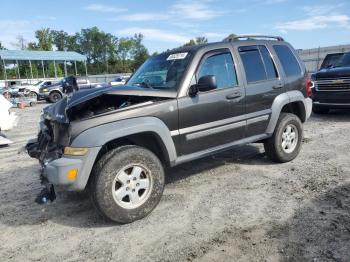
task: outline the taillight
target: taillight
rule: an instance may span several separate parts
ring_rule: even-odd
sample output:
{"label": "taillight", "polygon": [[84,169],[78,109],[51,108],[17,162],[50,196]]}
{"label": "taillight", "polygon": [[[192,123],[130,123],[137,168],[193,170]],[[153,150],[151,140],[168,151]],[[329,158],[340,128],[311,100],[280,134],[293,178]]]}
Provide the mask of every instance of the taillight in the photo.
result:
{"label": "taillight", "polygon": [[311,97],[312,95],[312,89],[314,86],[314,84],[309,77],[306,77],[305,81],[306,89],[306,95],[307,97]]}

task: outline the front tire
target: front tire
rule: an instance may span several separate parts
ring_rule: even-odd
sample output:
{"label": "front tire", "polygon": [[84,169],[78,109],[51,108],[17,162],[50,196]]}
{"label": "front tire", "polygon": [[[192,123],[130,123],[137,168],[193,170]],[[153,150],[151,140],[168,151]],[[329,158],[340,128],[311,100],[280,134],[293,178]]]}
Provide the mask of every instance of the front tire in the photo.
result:
{"label": "front tire", "polygon": [[129,223],[147,216],[158,204],[162,196],[165,182],[163,166],[157,156],[147,149],[136,146],[129,145],[120,147],[109,152],[102,157],[95,165],[92,172],[91,189],[91,198],[94,205],[101,214],[108,219],[121,224]]}
{"label": "front tire", "polygon": [[266,140],[264,144],[266,154],[272,161],[280,163],[288,162],[296,158],[300,151],[301,147],[302,140],[303,134],[303,129],[302,124],[300,120],[296,115],[289,113],[281,113],[274,132],[272,137]]}
{"label": "front tire", "polygon": [[57,91],[53,91],[49,96],[50,102],[54,103],[60,100],[61,98],[62,100],[62,95],[58,92]]}

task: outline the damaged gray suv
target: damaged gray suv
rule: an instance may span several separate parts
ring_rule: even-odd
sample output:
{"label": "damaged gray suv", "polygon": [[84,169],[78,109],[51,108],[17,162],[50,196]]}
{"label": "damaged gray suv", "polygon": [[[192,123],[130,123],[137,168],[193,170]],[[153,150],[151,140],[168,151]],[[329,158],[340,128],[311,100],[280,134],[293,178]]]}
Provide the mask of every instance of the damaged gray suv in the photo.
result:
{"label": "damaged gray suv", "polygon": [[88,188],[93,202],[99,212],[108,219],[120,223],[128,223],[144,217],[150,213],[160,201],[164,187],[164,167],[174,166],[232,148],[233,146],[256,142],[264,143],[266,153],[274,162],[285,162],[293,160],[299,154],[303,133],[302,124],[310,117],[312,102],[309,98],[311,83],[307,78],[305,68],[293,48],[280,37],[256,36],[244,36],[226,41],[172,50],[150,58],[134,73],[125,86],[111,87],[78,91],[45,108],[41,116],[40,129],[37,139],[30,140],[26,147],[30,156],[38,159],[42,167],[41,178],[45,188],[39,197],[39,202],[55,199],[54,187],[58,186],[73,191],[80,191]]}

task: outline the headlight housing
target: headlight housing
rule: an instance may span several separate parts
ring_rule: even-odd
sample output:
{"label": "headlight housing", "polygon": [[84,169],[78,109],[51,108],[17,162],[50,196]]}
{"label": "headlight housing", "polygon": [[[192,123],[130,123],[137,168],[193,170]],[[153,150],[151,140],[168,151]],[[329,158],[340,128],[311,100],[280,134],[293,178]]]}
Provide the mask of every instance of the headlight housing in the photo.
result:
{"label": "headlight housing", "polygon": [[83,156],[87,154],[88,150],[88,148],[69,147],[65,147],[64,150],[64,155],[79,156]]}

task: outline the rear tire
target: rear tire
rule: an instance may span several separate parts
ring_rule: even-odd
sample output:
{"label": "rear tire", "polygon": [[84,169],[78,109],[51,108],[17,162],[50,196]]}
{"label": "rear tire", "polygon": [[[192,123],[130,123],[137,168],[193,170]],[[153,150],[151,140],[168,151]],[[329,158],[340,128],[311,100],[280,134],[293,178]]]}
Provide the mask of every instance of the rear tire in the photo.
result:
{"label": "rear tire", "polygon": [[302,140],[303,134],[303,129],[302,124],[300,120],[296,115],[289,113],[281,113],[274,132],[272,137],[266,140],[264,144],[266,154],[272,161],[280,163],[288,162],[296,158],[300,151],[301,147]]}
{"label": "rear tire", "polygon": [[92,172],[92,179],[90,184],[92,201],[96,208],[104,217],[115,222],[123,224],[132,222],[143,218],[149,214],[157,205],[162,197],[165,181],[163,167],[157,156],[150,151],[141,147],[128,145],[113,150],[105,154],[95,165]]}
{"label": "rear tire", "polygon": [[313,105],[312,111],[314,112],[312,113],[319,114],[328,114],[330,109],[326,107],[321,107]]}
{"label": "rear tire", "polygon": [[60,100],[61,98],[62,100],[62,96],[59,92],[55,91],[52,91],[54,92],[51,92],[49,96],[50,102],[54,103]]}

